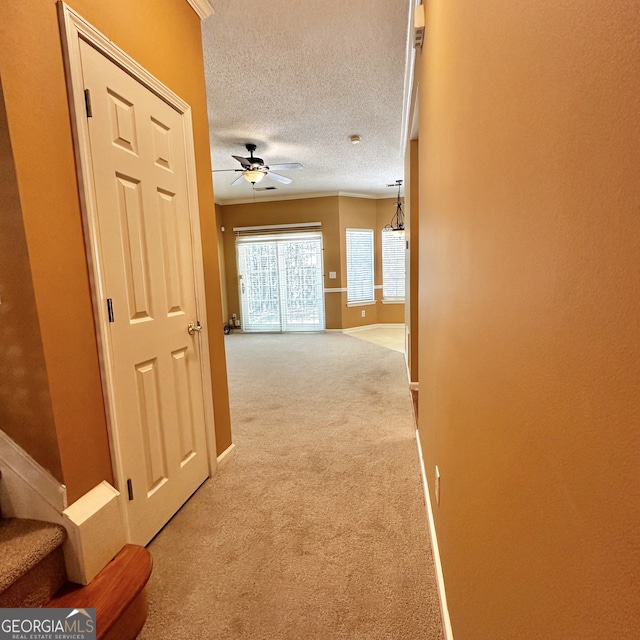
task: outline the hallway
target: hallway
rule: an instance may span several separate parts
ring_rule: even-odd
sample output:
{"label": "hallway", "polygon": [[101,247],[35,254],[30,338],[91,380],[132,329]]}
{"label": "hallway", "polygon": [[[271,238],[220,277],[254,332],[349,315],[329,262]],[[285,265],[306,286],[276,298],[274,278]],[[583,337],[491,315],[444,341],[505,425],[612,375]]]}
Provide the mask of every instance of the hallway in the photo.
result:
{"label": "hallway", "polygon": [[414,432],[414,425],[403,354],[339,333],[318,334],[235,334],[226,337],[232,419],[237,454],[212,481],[208,480],[149,546],[155,564],[149,587],[150,614],[141,640],[204,638],[285,640],[297,638],[438,640],[443,637]]}

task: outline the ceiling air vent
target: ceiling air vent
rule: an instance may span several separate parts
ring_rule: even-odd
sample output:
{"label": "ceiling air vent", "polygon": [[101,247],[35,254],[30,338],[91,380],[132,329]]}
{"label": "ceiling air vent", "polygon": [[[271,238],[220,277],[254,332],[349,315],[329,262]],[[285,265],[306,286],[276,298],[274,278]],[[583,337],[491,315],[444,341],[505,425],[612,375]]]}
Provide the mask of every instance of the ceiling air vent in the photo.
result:
{"label": "ceiling air vent", "polygon": [[269,186],[267,187],[255,187],[254,190],[257,191],[275,190],[278,188],[274,186]]}

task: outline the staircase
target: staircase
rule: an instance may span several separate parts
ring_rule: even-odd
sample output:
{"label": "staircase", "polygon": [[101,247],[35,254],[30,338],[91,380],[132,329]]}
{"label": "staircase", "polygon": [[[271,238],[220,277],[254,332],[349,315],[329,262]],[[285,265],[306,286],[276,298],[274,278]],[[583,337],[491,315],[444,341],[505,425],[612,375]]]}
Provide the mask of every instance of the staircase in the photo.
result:
{"label": "staircase", "polygon": [[147,603],[144,589],[151,572],[151,556],[145,548],[134,545],[126,545],[106,567],[86,586],[76,585],[67,581],[62,545],[66,538],[66,531],[61,525],[33,520],[4,518],[0,520],[0,608],[45,607],[68,608],[96,608],[97,640],[132,640],[137,637],[147,618]]}
{"label": "staircase", "polygon": [[31,520],[9,518],[0,520],[0,547],[2,551],[0,559],[0,608],[40,607],[48,601],[66,582],[65,564],[61,546],[66,537],[65,529],[59,525]]}

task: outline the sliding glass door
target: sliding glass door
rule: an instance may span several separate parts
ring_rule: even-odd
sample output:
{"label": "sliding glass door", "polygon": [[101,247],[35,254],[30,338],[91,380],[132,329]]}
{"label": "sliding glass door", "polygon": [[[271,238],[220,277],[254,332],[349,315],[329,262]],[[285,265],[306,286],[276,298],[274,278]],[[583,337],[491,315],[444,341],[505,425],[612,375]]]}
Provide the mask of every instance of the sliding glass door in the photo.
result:
{"label": "sliding glass door", "polygon": [[241,308],[241,322],[243,331],[317,331],[325,328],[322,247],[322,236],[320,232],[306,232],[239,236],[236,242]]}

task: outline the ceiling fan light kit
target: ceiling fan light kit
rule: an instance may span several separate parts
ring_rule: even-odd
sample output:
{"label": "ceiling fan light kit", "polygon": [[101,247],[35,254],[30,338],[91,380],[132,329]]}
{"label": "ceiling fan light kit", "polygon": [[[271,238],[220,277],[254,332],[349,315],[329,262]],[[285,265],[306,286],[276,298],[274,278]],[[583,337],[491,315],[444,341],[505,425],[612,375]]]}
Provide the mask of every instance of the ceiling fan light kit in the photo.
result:
{"label": "ceiling fan light kit", "polygon": [[254,156],[253,153],[257,148],[255,144],[247,143],[245,146],[250,155],[249,157],[244,157],[232,155],[240,164],[242,168],[236,169],[226,169],[214,170],[214,172],[227,171],[241,172],[241,174],[232,184],[242,183],[242,178],[253,185],[259,182],[267,175],[272,179],[283,184],[290,184],[293,180],[286,176],[274,173],[272,169],[281,170],[287,170],[302,169],[303,165],[299,163],[285,163],[267,166],[262,158]]}
{"label": "ceiling fan light kit", "polygon": [[246,181],[252,183],[250,184],[255,184],[259,182],[263,179],[267,172],[262,170],[254,169],[250,169],[243,172],[242,174]]}

